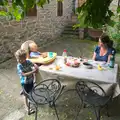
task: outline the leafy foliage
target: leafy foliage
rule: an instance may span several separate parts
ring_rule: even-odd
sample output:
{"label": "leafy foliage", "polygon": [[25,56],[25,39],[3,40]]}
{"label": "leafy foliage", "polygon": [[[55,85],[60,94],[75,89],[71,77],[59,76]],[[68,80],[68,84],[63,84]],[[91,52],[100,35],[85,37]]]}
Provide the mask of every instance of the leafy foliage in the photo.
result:
{"label": "leafy foliage", "polygon": [[12,0],[12,3],[9,2],[9,0],[1,0],[0,2],[0,6],[3,6],[7,8],[7,11],[0,11],[0,15],[3,16],[5,16],[9,19],[14,19],[19,20],[23,18],[24,18],[24,17],[26,13],[29,9],[35,7],[33,6],[37,4],[37,6],[43,7],[44,4],[49,3],[49,0]]}
{"label": "leafy foliage", "polygon": [[112,0],[87,0],[82,6],[77,8],[77,11],[79,24],[76,24],[74,27],[74,28],[79,27],[90,27],[97,28],[101,28],[104,24],[109,22],[112,15],[113,15],[112,11],[109,10],[110,2],[111,4]]}
{"label": "leafy foliage", "polygon": [[106,28],[106,32],[114,42],[115,43],[114,46],[116,49],[116,50],[120,52],[120,7],[118,7],[117,12],[115,15],[112,19],[114,19],[114,23],[113,26],[107,25]]}

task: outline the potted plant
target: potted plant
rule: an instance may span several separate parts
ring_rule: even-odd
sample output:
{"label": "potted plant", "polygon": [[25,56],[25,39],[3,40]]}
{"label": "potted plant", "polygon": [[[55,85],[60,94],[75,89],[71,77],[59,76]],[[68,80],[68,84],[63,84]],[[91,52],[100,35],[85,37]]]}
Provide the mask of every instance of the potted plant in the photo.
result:
{"label": "potted plant", "polygon": [[102,29],[103,25],[107,23],[111,20],[111,15],[112,17],[113,13],[109,8],[110,4],[112,1],[113,0],[86,0],[86,2],[81,6],[77,8],[77,12],[78,18],[79,23],[73,26],[74,28],[78,27],[83,28],[88,28],[88,33],[91,35],[89,36],[96,37],[97,37],[102,34]]}

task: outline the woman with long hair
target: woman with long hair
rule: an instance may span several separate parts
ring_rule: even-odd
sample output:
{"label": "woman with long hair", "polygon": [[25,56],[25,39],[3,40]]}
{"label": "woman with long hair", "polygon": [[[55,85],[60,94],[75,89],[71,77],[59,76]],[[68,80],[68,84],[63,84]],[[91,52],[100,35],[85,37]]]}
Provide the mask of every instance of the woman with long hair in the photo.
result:
{"label": "woman with long hair", "polygon": [[93,60],[98,61],[104,61],[109,63],[111,55],[112,55],[112,43],[111,45],[112,42],[107,35],[102,35],[99,39],[98,47],[97,45],[94,51],[93,58]]}

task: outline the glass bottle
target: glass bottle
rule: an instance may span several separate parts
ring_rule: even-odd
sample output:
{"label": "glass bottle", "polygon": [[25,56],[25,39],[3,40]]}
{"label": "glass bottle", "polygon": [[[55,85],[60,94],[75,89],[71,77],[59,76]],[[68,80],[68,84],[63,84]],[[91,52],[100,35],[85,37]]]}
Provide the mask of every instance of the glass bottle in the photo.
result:
{"label": "glass bottle", "polygon": [[114,68],[115,60],[115,58],[114,51],[112,51],[112,56],[110,57],[110,61],[109,66],[110,68]]}
{"label": "glass bottle", "polygon": [[68,62],[67,61],[67,51],[68,50],[64,49],[62,56],[64,60],[64,63]]}

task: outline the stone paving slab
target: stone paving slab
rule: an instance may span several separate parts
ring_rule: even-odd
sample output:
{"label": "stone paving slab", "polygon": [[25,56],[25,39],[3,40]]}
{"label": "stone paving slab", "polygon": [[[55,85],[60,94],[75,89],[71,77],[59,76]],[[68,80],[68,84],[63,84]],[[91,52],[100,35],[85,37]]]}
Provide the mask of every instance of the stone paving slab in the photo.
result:
{"label": "stone paving slab", "polygon": [[[13,59],[8,61],[4,64],[1,64],[0,67],[0,120],[34,120],[34,115],[28,116],[25,111],[22,97],[19,94],[19,92],[21,88],[19,81],[19,78],[16,72],[16,61],[17,60]],[[83,56],[91,58],[92,50],[94,46],[94,45],[98,43],[87,42],[89,43],[84,42],[86,41],[72,40],[73,38],[66,38],[61,41],[62,42],[59,41],[52,45],[46,48],[42,49],[42,51],[55,51],[59,54],[57,55],[62,55],[63,49],[67,49],[68,53],[73,55],[76,56],[85,55]],[[63,104],[66,101],[64,100],[61,104],[62,108],[59,105],[59,112],[61,119],[59,120],[67,120],[66,115],[68,116],[69,120],[73,120],[73,116],[76,113],[73,108],[74,104],[76,106],[77,101],[73,101],[69,102],[72,103],[68,105],[69,107],[63,106],[67,104]],[[105,116],[102,120],[120,120],[119,112],[120,110],[120,105],[119,100],[116,99],[111,105],[109,109],[112,114],[112,117],[109,118]],[[39,119],[44,120],[56,120],[56,116],[54,115],[54,111],[50,109],[47,108],[49,107],[40,107],[39,114],[38,112]],[[89,115],[89,111],[88,110],[84,110],[80,113],[79,118],[79,119],[84,120],[91,120],[87,118],[90,116]],[[72,85],[73,84],[68,81],[67,82]],[[67,97],[71,97],[71,94],[70,96]],[[61,100],[63,100],[62,97]]]}

